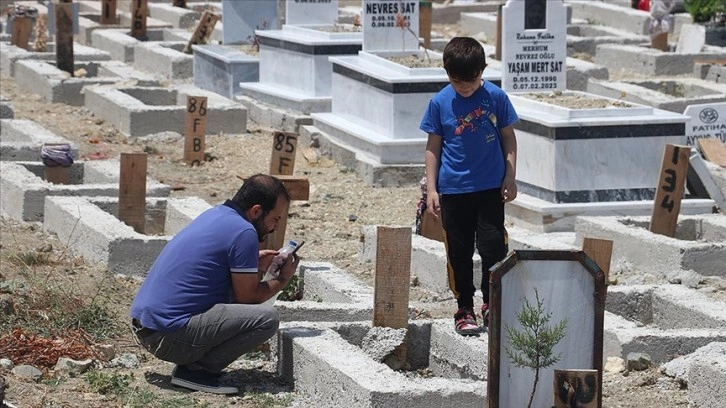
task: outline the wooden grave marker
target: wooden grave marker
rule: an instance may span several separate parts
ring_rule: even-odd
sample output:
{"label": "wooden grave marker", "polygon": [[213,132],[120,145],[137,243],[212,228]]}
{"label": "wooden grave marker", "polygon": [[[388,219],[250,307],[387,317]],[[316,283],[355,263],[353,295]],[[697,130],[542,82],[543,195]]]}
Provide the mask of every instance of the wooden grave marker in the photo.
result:
{"label": "wooden grave marker", "polygon": [[73,76],[75,70],[73,45],[74,41],[73,26],[73,4],[68,0],[54,5],[56,54],[56,64],[57,68],[66,72]]}
{"label": "wooden grave marker", "polygon": [[[290,132],[274,131],[269,174],[277,177],[283,180],[282,176],[292,177],[294,170],[295,160],[297,149],[298,134]],[[284,212],[283,218],[279,221],[277,229],[273,233],[268,235],[266,246],[269,249],[280,249],[284,244],[289,207]],[[292,200],[307,200],[309,196],[309,182],[307,182],[307,189],[299,191],[300,185],[293,186],[293,182],[285,185]],[[293,188],[299,190],[293,192]],[[302,196],[306,198],[298,198]]]}
{"label": "wooden grave marker", "polygon": [[656,35],[651,37],[651,48],[663,51],[669,51],[668,37],[668,33],[666,32],[664,33],[660,33]]}
{"label": "wooden grave marker", "polygon": [[432,16],[432,1],[428,0],[429,1],[419,1],[419,34],[423,39],[423,45],[426,49],[430,48],[431,42]]}
{"label": "wooden grave marker", "polygon": [[147,0],[132,0],[131,9],[131,36],[139,40],[147,40],[147,27],[148,5]]}
{"label": "wooden grave marker", "polygon": [[102,9],[100,19],[100,25],[114,25],[118,23],[117,14],[117,0],[101,0],[102,4]]}
{"label": "wooden grave marker", "polygon": [[185,141],[184,148],[184,155],[183,159],[186,164],[192,166],[198,166],[205,161],[205,146],[207,122],[208,120],[207,97],[197,96],[187,96],[184,130]]}
{"label": "wooden grave marker", "polygon": [[496,35],[497,35],[495,43],[495,54],[494,59],[501,61],[502,49],[502,9],[505,4],[500,4],[497,9],[496,28]]}
{"label": "wooden grave marker", "polygon": [[597,408],[600,397],[598,394],[599,390],[598,384],[601,383],[598,370],[586,369],[575,369],[571,370],[563,369],[554,369],[554,408]]}
{"label": "wooden grave marker", "polygon": [[422,216],[421,225],[421,235],[423,237],[441,242],[443,242],[443,231],[440,217],[436,217],[427,211],[425,211]]}
{"label": "wooden grave marker", "polygon": [[118,206],[118,219],[130,226],[138,233],[144,233],[145,225],[146,195],[147,161],[147,153],[122,153],[120,161],[120,172]]}
{"label": "wooden grave marker", "polygon": [[[377,226],[376,259],[374,283],[373,327],[389,327],[395,329],[407,329],[408,325],[411,260],[411,227],[395,227]],[[407,356],[406,339],[404,342],[393,351],[399,362],[405,363]]]}
{"label": "wooden grave marker", "polygon": [[274,175],[293,175],[297,149],[298,134],[290,132],[274,131],[273,136],[272,157],[271,155],[269,174]]}
{"label": "wooden grave marker", "polygon": [[216,24],[220,19],[220,15],[211,12],[207,10],[203,14],[199,21],[194,33],[185,47],[183,53],[192,54],[192,45],[209,43],[208,42]]}
{"label": "wooden grave marker", "polygon": [[[310,188],[309,179],[306,177],[287,175],[273,175],[281,181],[290,195],[291,201],[301,200],[305,201],[309,200],[309,194]],[[271,234],[269,234],[264,244],[261,244],[261,249],[271,249],[278,250],[284,245],[285,233],[287,221],[287,216],[289,208],[286,208],[283,217],[278,223],[276,231]],[[238,175],[237,178],[244,181],[246,178]]]}
{"label": "wooden grave marker", "polygon": [[667,144],[665,148],[660,178],[656,190],[653,209],[651,217],[649,230],[654,233],[671,237],[675,236],[677,221],[680,210],[681,201],[685,188],[690,156],[690,147],[671,144]]}
{"label": "wooden grave marker", "polygon": [[726,148],[719,138],[702,138],[698,140],[698,148],[704,156],[706,160],[722,167],[726,167]]}
{"label": "wooden grave marker", "polygon": [[33,26],[33,19],[26,15],[21,16],[16,16],[12,18],[11,33],[11,44],[24,49],[29,50],[29,40]]}
{"label": "wooden grave marker", "polygon": [[608,284],[610,265],[612,256],[613,240],[600,239],[585,237],[583,241],[583,252],[601,268],[605,276],[605,283]]}

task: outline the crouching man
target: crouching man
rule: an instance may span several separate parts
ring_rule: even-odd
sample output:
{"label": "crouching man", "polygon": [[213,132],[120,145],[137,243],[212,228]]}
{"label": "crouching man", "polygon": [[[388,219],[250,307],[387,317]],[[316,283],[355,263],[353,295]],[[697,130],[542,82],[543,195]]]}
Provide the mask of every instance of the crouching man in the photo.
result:
{"label": "crouching man", "polygon": [[233,198],[218,206],[205,211],[172,238],[159,255],[137,293],[131,307],[132,327],[141,345],[159,359],[177,364],[172,372],[171,384],[194,390],[222,394],[236,394],[238,389],[220,382],[222,370],[243,354],[257,347],[275,334],[279,325],[279,317],[274,307],[261,304],[283,289],[294,274],[300,260],[295,256],[288,257],[277,278],[261,283],[257,271],[265,271],[278,251],[260,250],[259,243],[275,230],[290,201],[289,195],[283,184],[275,177],[259,174],[246,180]]}

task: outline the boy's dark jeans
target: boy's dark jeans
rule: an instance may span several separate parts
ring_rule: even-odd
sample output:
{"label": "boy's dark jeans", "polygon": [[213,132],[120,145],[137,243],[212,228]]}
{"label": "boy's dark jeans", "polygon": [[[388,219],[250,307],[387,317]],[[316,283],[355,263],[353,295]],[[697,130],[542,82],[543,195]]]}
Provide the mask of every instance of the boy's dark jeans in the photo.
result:
{"label": "boy's dark jeans", "polygon": [[440,195],[442,225],[444,232],[444,239],[447,255],[447,269],[450,288],[457,300],[458,307],[473,307],[473,299],[476,288],[473,283],[473,256],[475,245],[482,259],[482,276],[481,287],[484,303],[489,303],[489,268],[504,258],[508,251],[508,238],[504,223],[504,207],[500,188],[471,193]]}

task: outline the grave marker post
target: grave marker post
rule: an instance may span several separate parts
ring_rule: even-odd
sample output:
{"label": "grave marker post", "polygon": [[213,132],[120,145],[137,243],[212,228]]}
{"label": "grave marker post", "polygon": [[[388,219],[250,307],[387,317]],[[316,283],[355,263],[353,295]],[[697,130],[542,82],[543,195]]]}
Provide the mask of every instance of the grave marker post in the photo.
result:
{"label": "grave marker post", "polygon": [[220,16],[207,10],[204,13],[200,19],[194,33],[185,47],[183,53],[192,54],[192,45],[209,43],[208,42],[216,24],[220,20]]}
{"label": "grave marker post", "polygon": [[56,65],[58,69],[68,72],[72,76],[74,76],[73,27],[73,6],[71,0],[62,0],[62,2],[55,4],[55,16],[56,56]]}
{"label": "grave marker post", "polygon": [[184,162],[190,166],[198,166],[205,161],[205,142],[207,122],[208,120],[207,97],[197,96],[187,96],[184,131],[185,138],[184,151]]}
{"label": "grave marker post", "polygon": [[132,0],[131,9],[131,36],[142,41],[147,39],[147,27],[148,5],[147,0]]}
{"label": "grave marker post", "polygon": [[147,153],[122,153],[120,161],[119,198],[118,199],[118,219],[130,226],[138,233],[144,233],[145,225],[146,195],[147,161]]}
{"label": "grave marker post", "polygon": [[21,15],[17,13],[18,8],[14,8],[12,12],[11,18],[8,19],[8,24],[11,24],[10,31],[11,29],[11,44],[24,49],[29,50],[29,40],[33,26],[33,18],[25,13]]}
{"label": "grave marker post", "polygon": [[108,25],[117,24],[117,0],[102,0],[102,10],[100,20],[100,25]]}
{"label": "grave marker post", "polygon": [[656,191],[649,229],[651,232],[671,237],[675,237],[678,215],[680,210],[681,200],[684,192],[690,156],[690,147],[667,144],[665,148],[661,170],[661,174]]}
{"label": "grave marker post", "polygon": [[[374,294],[373,327],[388,327],[396,329],[406,329],[408,325],[411,260],[411,227],[395,227],[377,226],[376,265],[374,280]],[[394,354],[400,361],[405,362],[407,351],[405,339],[402,344],[394,350]]]}
{"label": "grave marker post", "polygon": [[[275,131],[273,135],[272,157],[271,157],[269,174],[279,177],[292,177],[294,171],[295,157],[297,149],[297,143],[298,137],[296,133]],[[284,246],[289,206],[285,210],[282,217],[278,223],[277,229],[273,233],[269,234],[266,243],[267,248],[276,250]],[[298,191],[300,187],[299,183],[295,183],[294,191],[292,182],[284,183],[292,200],[308,199],[309,195],[309,181],[307,187],[303,186],[304,190]],[[306,182],[308,178],[303,178]]]}
{"label": "grave marker post", "polygon": [[432,16],[432,1],[420,1],[419,4],[420,9],[419,20],[419,25],[420,35],[423,39],[423,45],[426,49],[430,48],[431,42]]}

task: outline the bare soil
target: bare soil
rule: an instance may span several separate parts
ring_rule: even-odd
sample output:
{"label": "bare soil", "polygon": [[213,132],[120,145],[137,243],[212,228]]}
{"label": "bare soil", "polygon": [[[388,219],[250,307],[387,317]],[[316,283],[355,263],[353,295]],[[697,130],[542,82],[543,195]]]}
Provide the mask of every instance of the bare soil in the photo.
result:
{"label": "bare soil", "polygon": [[[173,186],[172,197],[199,196],[214,206],[232,196],[241,185],[238,177],[268,171],[272,140],[271,132],[249,121],[247,134],[236,135],[218,134],[206,138],[207,161],[200,167],[188,167],[182,162],[183,142],[180,137],[128,139],[115,128],[83,108],[48,103],[18,87],[12,78],[1,77],[2,95],[12,101],[16,118],[33,120],[55,133],[74,142],[79,149],[81,161],[113,158],[124,152],[147,152],[149,177]],[[292,203],[287,229],[289,237],[307,240],[301,255],[307,260],[331,262],[369,284],[373,283],[373,265],[359,262],[357,254],[360,246],[360,227],[367,225],[413,225],[420,192],[419,187],[375,188],[362,183],[354,171],[301,147],[296,158],[295,173],[310,178],[310,201]],[[128,396],[121,397],[95,392],[82,377],[56,379],[50,369],[44,369],[44,378],[38,382],[16,376],[4,370],[0,372],[10,385],[5,394],[8,400],[21,407],[55,407],[196,406],[219,407],[231,405],[240,407],[311,406],[305,396],[296,393],[275,374],[274,361],[266,358],[264,352],[253,353],[240,360],[232,367],[231,381],[241,386],[244,393],[232,398],[182,391],[169,385],[170,365],[153,358],[136,345],[128,330],[112,341],[117,355],[132,353],[140,357],[140,366],[132,368],[109,367],[109,363],[96,363],[103,372],[134,375],[129,387],[137,394],[150,393],[150,403],[138,404]],[[54,236],[43,231],[40,223],[22,223],[3,218],[0,224],[0,278],[3,282],[22,281],[30,285],[47,282],[70,288],[80,297],[102,296],[113,307],[117,324],[126,326],[129,305],[140,282],[136,279],[114,276],[102,267],[75,256]],[[686,391],[673,379],[663,376],[657,368],[640,372],[605,372],[604,377],[604,407],[681,407],[687,405]],[[411,284],[411,301],[420,306],[414,318],[450,318],[456,304],[450,293],[433,293]],[[51,245],[52,264],[26,269],[13,267],[6,256],[42,248]]]}
{"label": "bare soil", "polygon": [[571,109],[592,109],[617,108],[630,108],[635,106],[631,103],[604,98],[597,97],[590,94],[581,94],[557,92],[551,92],[549,93],[530,93],[518,95],[523,97]]}

